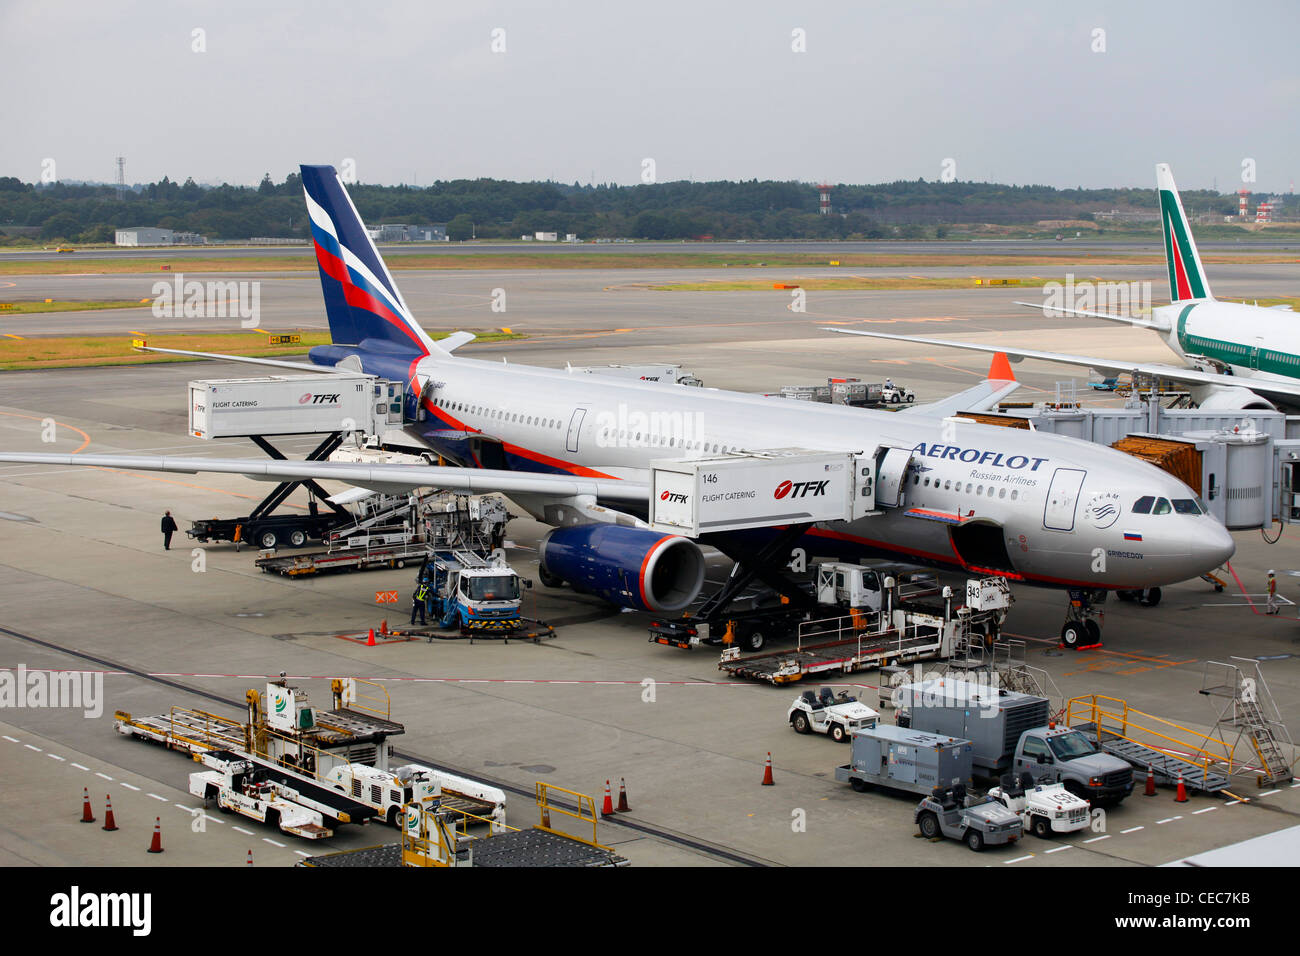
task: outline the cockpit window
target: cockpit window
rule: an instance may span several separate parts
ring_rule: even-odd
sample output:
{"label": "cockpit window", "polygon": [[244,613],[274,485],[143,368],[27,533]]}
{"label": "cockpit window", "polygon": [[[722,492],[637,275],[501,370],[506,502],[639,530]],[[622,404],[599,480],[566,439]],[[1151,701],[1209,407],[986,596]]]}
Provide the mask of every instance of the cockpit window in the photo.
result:
{"label": "cockpit window", "polygon": [[1173,499],[1172,504],[1175,512],[1179,514],[1194,515],[1198,515],[1202,513],[1202,509],[1198,501],[1194,499]]}
{"label": "cockpit window", "polygon": [[1154,500],[1154,496],[1143,496],[1137,500],[1132,509],[1133,514],[1150,514]]}
{"label": "cockpit window", "polygon": [[1168,499],[1161,497],[1156,502],[1152,510],[1152,514],[1157,515],[1167,514],[1171,512],[1171,506]]}

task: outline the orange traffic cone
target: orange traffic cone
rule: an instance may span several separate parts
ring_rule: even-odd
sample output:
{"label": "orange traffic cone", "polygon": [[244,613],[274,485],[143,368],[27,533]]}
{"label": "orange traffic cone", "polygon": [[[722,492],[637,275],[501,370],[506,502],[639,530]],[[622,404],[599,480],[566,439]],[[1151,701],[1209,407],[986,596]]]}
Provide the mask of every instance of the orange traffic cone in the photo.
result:
{"label": "orange traffic cone", "polygon": [[374,629],[370,627],[368,634],[368,638],[365,646],[376,646],[375,633]]}
{"label": "orange traffic cone", "polygon": [[769,751],[767,755],[762,786],[770,786],[774,785],[771,754]]}
{"label": "orange traffic cone", "polygon": [[152,853],[159,853],[164,852],[161,842],[160,821],[160,817],[156,817],[155,827],[150,846],[147,852]]}
{"label": "orange traffic cone", "polygon": [[247,853],[247,857],[246,866],[253,866],[254,864],[252,852],[250,848]]}
{"label": "orange traffic cone", "polygon": [[83,815],[80,822],[85,823],[96,822],[92,812],[88,792],[88,788],[83,788]]}
{"label": "orange traffic cone", "polygon": [[551,829],[551,823],[549,813],[549,808],[543,808],[541,819],[541,827],[544,829]]}
{"label": "orange traffic cone", "polygon": [[617,808],[617,812],[629,812],[630,810],[627,799],[625,779],[620,777],[620,793]]}
{"label": "orange traffic cone", "polygon": [[388,623],[386,619],[382,619],[380,627],[380,635],[388,635]]}
{"label": "orange traffic cone", "polygon": [[1177,782],[1177,790],[1175,800],[1177,802],[1187,802],[1188,798],[1182,774],[1180,771]]}
{"label": "orange traffic cone", "polygon": [[606,783],[603,805],[601,812],[601,816],[610,816],[615,813],[612,802],[612,796],[611,791],[610,782],[608,779]]}
{"label": "orange traffic cone", "polygon": [[116,825],[113,810],[111,806],[111,795],[106,795],[106,819],[102,829],[106,831],[115,831],[119,829]]}
{"label": "orange traffic cone", "polygon": [[1154,796],[1156,793],[1156,788],[1153,768],[1149,763],[1144,792],[1144,796]]}

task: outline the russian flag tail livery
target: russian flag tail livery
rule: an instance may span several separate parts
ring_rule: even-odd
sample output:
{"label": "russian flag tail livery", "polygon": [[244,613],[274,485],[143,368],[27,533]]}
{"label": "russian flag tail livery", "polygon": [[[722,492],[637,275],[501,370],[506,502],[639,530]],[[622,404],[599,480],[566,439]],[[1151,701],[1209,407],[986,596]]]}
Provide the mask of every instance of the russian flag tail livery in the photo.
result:
{"label": "russian flag tail livery", "polygon": [[333,343],[339,345],[359,345],[365,340],[381,340],[397,349],[420,355],[442,353],[413,318],[333,166],[302,165],[301,172],[311,230]]}
{"label": "russian flag tail livery", "polygon": [[1171,302],[1213,298],[1192,236],[1170,168],[1168,164],[1157,164],[1156,169],[1162,229],[1170,287]]}

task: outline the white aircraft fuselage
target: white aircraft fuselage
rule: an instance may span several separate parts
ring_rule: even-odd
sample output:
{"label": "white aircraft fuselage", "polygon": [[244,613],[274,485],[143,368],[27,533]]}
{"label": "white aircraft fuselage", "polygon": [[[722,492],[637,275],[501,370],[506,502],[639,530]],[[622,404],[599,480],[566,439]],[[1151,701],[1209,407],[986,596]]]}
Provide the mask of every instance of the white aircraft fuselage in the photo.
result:
{"label": "white aircraft fuselage", "polygon": [[[820,525],[810,531],[827,553],[886,555],[967,571],[1007,573],[1026,582],[1059,587],[1141,589],[1186,580],[1218,567],[1235,548],[1226,530],[1199,505],[1192,490],[1165,471],[1108,447],[1055,435],[902,412],[859,409],[674,385],[646,383],[444,355],[423,357],[412,369],[420,387],[433,383],[424,398],[426,420],[416,428],[430,445],[463,464],[645,481],[654,459],[703,458],[726,452],[782,448],[872,453],[882,445],[914,450],[903,480],[903,503],[877,516]],[[1132,510],[1141,499],[1155,499],[1145,515]]]}

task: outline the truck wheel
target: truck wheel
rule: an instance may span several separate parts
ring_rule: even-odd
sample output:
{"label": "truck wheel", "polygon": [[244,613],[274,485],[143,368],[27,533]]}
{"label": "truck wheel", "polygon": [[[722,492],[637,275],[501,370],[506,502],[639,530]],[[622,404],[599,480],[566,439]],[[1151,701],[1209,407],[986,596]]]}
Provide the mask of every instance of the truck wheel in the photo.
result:
{"label": "truck wheel", "polygon": [[762,650],[765,645],[766,641],[765,635],[761,628],[756,627],[746,633],[742,639],[742,643],[745,649],[751,652],[756,652]]}
{"label": "truck wheel", "polygon": [[289,542],[292,547],[298,548],[302,547],[307,543],[308,539],[306,532],[301,529],[295,528],[289,533]]}
{"label": "truck wheel", "polygon": [[1063,627],[1060,633],[1061,643],[1068,649],[1077,649],[1081,644],[1086,635],[1083,627],[1079,623],[1073,622],[1067,622]]}
{"label": "truck wheel", "polygon": [[836,743],[841,743],[848,739],[848,735],[843,725],[833,723],[829,729],[829,735]]}
{"label": "truck wheel", "polygon": [[400,808],[396,806],[391,806],[387,813],[387,823],[396,829],[400,829],[401,825],[400,818]]}
{"label": "truck wheel", "polygon": [[909,393],[906,397],[905,401],[908,403],[913,403],[915,399],[914,394]]}
{"label": "truck wheel", "polygon": [[983,835],[978,830],[972,829],[966,833],[965,841],[969,848],[975,852],[981,852],[985,845]]}
{"label": "truck wheel", "polygon": [[807,717],[804,713],[800,712],[794,715],[791,722],[794,729],[801,734],[810,734],[811,728]]}
{"label": "truck wheel", "polygon": [[1139,604],[1144,607],[1153,607],[1159,604],[1162,594],[1160,587],[1153,587],[1144,592],[1139,600]]}
{"label": "truck wheel", "polygon": [[859,778],[852,778],[850,781],[850,785],[855,792],[864,793],[871,789],[871,784]]}
{"label": "truck wheel", "polygon": [[1052,829],[1050,823],[1047,818],[1040,816],[1035,816],[1032,818],[1031,829],[1035,836],[1042,839],[1046,839],[1051,835]]}
{"label": "truck wheel", "polygon": [[266,530],[261,532],[258,538],[259,543],[262,549],[267,550],[274,549],[278,542],[278,538],[274,531],[270,530]]}
{"label": "truck wheel", "polygon": [[936,815],[932,812],[926,811],[920,817],[918,821],[920,831],[922,836],[927,839],[932,840],[936,839],[941,836],[941,829]]}

